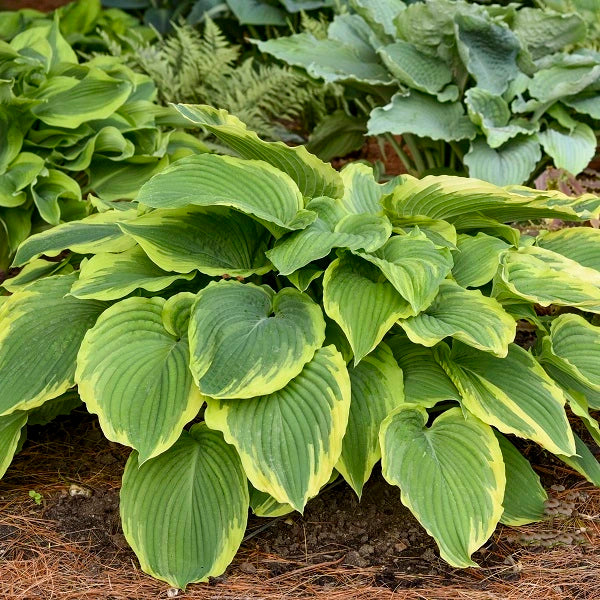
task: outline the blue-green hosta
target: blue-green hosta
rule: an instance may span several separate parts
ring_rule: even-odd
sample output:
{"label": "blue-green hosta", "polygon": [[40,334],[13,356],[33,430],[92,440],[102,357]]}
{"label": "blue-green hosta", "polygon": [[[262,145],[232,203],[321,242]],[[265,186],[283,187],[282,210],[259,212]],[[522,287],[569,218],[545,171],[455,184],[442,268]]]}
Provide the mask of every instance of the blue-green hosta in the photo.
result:
{"label": "blue-green hosta", "polygon": [[[57,16],[52,20],[41,15],[30,19],[23,13],[8,13],[0,18],[4,25],[0,30],[0,277],[6,269],[17,247],[30,233],[87,216],[94,206],[82,197],[92,189],[101,202],[134,198],[142,184],[172,160],[202,150],[204,146],[193,137],[181,131],[166,130],[159,127],[171,112],[155,104],[156,90],[151,78],[134,72],[112,57],[98,56],[90,60],[81,61],[67,39],[77,42],[87,38],[83,35],[95,23],[93,6],[99,14],[99,2],[79,2],[62,11],[62,23]],[[27,28],[19,33],[18,17],[27,22]]]}
{"label": "blue-green hosta", "polygon": [[[600,82],[600,54],[596,49],[584,47],[588,25],[582,15],[562,8],[560,13],[550,9],[481,4],[459,0],[426,0],[420,3],[397,0],[349,0],[350,9],[337,15],[330,24],[325,40],[306,33],[257,42],[260,49],[291,65],[301,67],[316,79],[339,83],[350,89],[349,101],[357,97],[358,124],[369,114],[365,133],[389,138],[410,172],[420,174],[463,165],[468,175],[500,185],[519,184],[530,180],[545,162],[552,161],[555,166],[576,174],[584,169],[595,154],[600,105],[598,94]],[[410,151],[410,156],[393,141],[392,134],[402,136]],[[589,17],[589,30],[595,26]]]}
{"label": "blue-green hosta", "polygon": [[[576,222],[599,217],[600,197],[576,198],[519,187],[502,188],[478,180],[447,176],[403,177],[380,185],[369,166],[355,162],[339,173],[303,149],[262,141],[235,118],[210,106],[177,106],[191,127],[203,126],[236,155],[195,154],[180,159],[144,184],[126,210],[102,203],[102,212],[38,233],[20,245],[13,264],[22,270],[4,285],[11,295],[0,296],[0,470],[8,468],[26,422],[39,423],[72,406],[75,388],[89,411],[97,414],[106,438],[134,448],[123,475],[121,510],[124,532],[145,571],[180,588],[222,573],[242,542],[249,506],[261,517],[300,511],[338,472],[359,495],[380,458],[384,477],[401,490],[401,499],[438,543],[443,558],[457,567],[475,565],[470,555],[488,539],[498,522],[515,526],[542,519],[546,495],[534,470],[513,444],[515,437],[535,442],[600,486],[600,465],[569,424],[567,407],[598,442],[600,430],[593,411],[600,410],[600,290],[600,231],[581,227],[527,237],[507,223],[552,217]],[[531,352],[515,344],[516,331],[527,322],[537,330],[538,343]],[[69,252],[57,263],[39,257]]]}

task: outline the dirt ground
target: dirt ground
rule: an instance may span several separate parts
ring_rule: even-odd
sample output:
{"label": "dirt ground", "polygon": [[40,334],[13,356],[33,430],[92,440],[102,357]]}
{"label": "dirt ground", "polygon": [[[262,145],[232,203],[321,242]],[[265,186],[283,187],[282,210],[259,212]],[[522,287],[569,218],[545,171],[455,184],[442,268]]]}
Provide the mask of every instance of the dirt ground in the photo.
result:
{"label": "dirt ground", "polygon": [[[29,439],[0,484],[0,597],[13,600],[86,599],[133,600],[175,597],[218,600],[313,598],[332,600],[353,599],[448,599],[499,600],[532,598],[593,600],[600,597],[600,491],[533,446],[529,452],[552,498],[547,522],[514,530],[501,526],[485,547],[474,555],[481,569],[454,570],[439,559],[436,545],[400,502],[399,491],[385,483],[377,472],[366,486],[361,503],[347,485],[339,480],[308,504],[304,516],[297,513],[275,519],[251,518],[243,546],[226,574],[205,584],[191,585],[185,594],[143,575],[121,532],[118,513],[120,475],[129,450],[104,440],[96,419],[79,410],[68,417],[61,417],[51,426],[29,428]],[[566,507],[570,515],[557,514],[557,507]]]}

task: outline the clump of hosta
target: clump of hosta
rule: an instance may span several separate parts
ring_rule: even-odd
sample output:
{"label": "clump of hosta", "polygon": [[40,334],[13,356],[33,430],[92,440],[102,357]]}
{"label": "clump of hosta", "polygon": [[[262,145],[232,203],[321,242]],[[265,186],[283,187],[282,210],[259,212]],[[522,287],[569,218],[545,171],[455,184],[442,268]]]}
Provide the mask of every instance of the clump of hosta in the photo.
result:
{"label": "clump of hosta", "polygon": [[[518,187],[502,188],[476,180],[445,176],[416,179],[407,175],[379,185],[370,167],[356,162],[339,173],[303,149],[262,141],[234,117],[207,106],[178,105],[180,114],[230,147],[235,156],[199,154],[180,159],[149,180],[126,210],[100,205],[103,211],[33,236],[20,246],[14,263],[22,271],[6,283],[0,315],[0,466],[6,470],[27,420],[50,419],[75,385],[88,410],[96,414],[107,438],[134,448],[122,478],[121,513],[125,534],[145,571],[178,587],[223,573],[243,538],[249,506],[262,517],[300,510],[338,472],[359,495],[380,457],[384,478],[401,489],[401,498],[436,541],[443,559],[460,568],[474,564],[470,555],[488,539],[498,522],[516,526],[544,518],[546,495],[535,472],[511,441],[513,435],[537,443],[599,485],[600,465],[570,427],[565,407],[580,418],[598,442],[600,430],[589,409],[600,410],[600,329],[593,320],[600,311],[600,231],[583,227],[526,237],[507,223],[547,218],[580,221],[599,217],[600,197],[575,198]],[[537,344],[530,352],[513,343],[519,322],[537,330]],[[39,257],[71,250],[61,262],[50,263]]]}

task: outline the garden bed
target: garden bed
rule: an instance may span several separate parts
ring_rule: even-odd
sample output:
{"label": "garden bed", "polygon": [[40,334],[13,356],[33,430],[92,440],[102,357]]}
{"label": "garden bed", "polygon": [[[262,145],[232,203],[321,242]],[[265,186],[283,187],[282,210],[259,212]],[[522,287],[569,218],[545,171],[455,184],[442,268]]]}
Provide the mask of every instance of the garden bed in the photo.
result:
{"label": "garden bed", "polygon": [[[173,595],[176,591],[142,573],[122,534],[118,514],[120,477],[129,450],[105,440],[94,417],[77,411],[72,416],[60,418],[54,426],[30,428],[28,441],[0,484],[0,596],[16,600],[101,598],[111,600],[178,597],[210,599],[273,598],[428,598],[507,599],[511,598],[590,599],[598,597],[600,574],[600,492],[534,446],[525,447],[551,496],[572,515],[552,515],[547,521],[515,530],[501,526],[483,549],[474,555],[481,569],[455,570],[440,560],[435,544],[400,501],[398,490],[385,483],[377,473],[366,486],[361,503],[346,483],[338,482],[308,504],[303,517],[297,513],[275,519],[251,518],[243,547],[226,573],[206,586],[192,585],[186,594]],[[40,493],[39,506],[28,492]]]}

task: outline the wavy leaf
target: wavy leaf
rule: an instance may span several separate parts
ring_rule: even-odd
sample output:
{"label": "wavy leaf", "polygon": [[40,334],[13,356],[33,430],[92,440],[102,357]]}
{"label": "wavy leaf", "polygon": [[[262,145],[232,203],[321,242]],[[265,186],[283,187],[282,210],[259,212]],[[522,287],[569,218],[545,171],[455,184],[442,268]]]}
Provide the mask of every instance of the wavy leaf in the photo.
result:
{"label": "wavy leaf", "polygon": [[454,265],[452,269],[452,274],[457,283],[464,287],[480,287],[493,279],[500,263],[500,255],[511,245],[499,238],[482,233],[478,233],[474,236],[459,234],[457,242],[457,249],[453,254]]}

